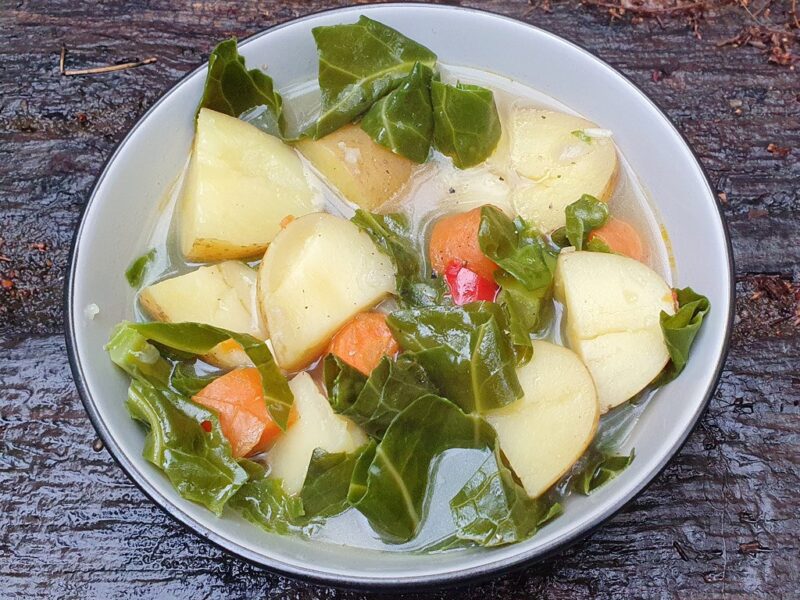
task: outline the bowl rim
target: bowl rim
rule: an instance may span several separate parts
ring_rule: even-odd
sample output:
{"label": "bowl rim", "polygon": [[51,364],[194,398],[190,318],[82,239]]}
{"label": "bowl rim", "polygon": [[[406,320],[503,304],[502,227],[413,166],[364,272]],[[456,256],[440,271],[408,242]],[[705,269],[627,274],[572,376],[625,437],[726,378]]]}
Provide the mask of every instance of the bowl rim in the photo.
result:
{"label": "bowl rim", "polygon": [[[188,531],[211,543],[225,552],[260,568],[308,582],[348,589],[371,590],[415,590],[449,587],[490,579],[500,574],[522,569],[560,553],[588,536],[616,515],[649,487],[684,446],[691,433],[695,430],[719,383],[730,347],[735,311],[735,270],[733,250],[727,222],[718,202],[714,202],[724,238],[729,288],[727,316],[725,320],[721,351],[712,377],[690,422],[676,443],[627,495],[617,499],[611,509],[593,518],[589,524],[554,544],[550,549],[522,553],[503,563],[492,563],[435,575],[381,578],[332,574],[322,569],[297,567],[267,555],[252,552],[231,539],[211,531],[161,494],[159,490],[139,477],[133,464],[111,435],[100,416],[84,376],[77,349],[74,295],[78,248],[86,222],[86,217],[110,166],[142,123],[178,88],[187,80],[208,67],[206,61],[182,77],[159,97],[118,142],[104,163],[81,210],[68,257],[68,270],[64,288],[64,328],[67,354],[74,382],[89,419],[106,449],[125,474],[147,498]],[[644,103],[650,104],[681,139],[701,174],[710,197],[715,198],[714,188],[707,172],[685,136],[661,107],[630,78],[583,46],[543,28],[503,14],[483,9],[416,2],[368,3],[366,4],[323,9],[280,23],[239,40],[239,48],[269,33],[321,15],[339,12],[349,14],[377,7],[410,7],[435,11],[462,11],[507,21],[536,31],[568,45],[620,78],[632,88]]]}

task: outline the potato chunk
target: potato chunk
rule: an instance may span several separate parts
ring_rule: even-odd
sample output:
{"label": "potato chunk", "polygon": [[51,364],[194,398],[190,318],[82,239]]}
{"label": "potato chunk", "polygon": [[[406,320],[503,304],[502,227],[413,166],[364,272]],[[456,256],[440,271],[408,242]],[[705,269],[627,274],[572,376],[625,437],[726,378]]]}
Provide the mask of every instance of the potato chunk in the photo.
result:
{"label": "potato chunk", "polygon": [[189,273],[164,280],[144,288],[139,297],[142,306],[152,318],[165,322],[197,322],[252,335],[263,340],[268,336],[261,322],[256,296],[257,272],[240,261],[227,261],[211,266],[201,267]]}
{"label": "potato chunk", "polygon": [[670,357],[660,328],[659,314],[663,311],[674,315],[674,305],[671,289],[656,272],[636,260],[619,255],[594,252],[562,252],[559,257],[555,277],[555,297],[564,304],[566,309],[566,334],[570,347],[579,354],[595,380],[602,413],[620,404],[646,387],[660,373]]}
{"label": "potato chunk", "polygon": [[367,441],[367,435],[350,420],[334,413],[328,401],[307,372],[302,372],[293,378],[289,383],[294,399],[294,407],[297,413],[297,421],[277,440],[266,456],[270,469],[270,477],[281,478],[285,492],[295,495],[301,491],[306,475],[311,457],[317,447],[331,453],[355,451]]}
{"label": "potato chunk", "polygon": [[395,196],[410,178],[414,166],[413,162],[392,152],[374,141],[358,125],[348,125],[318,140],[303,140],[297,143],[297,148],[332,185],[348,200],[365,210],[372,211],[386,201]]}
{"label": "potato chunk", "polygon": [[511,195],[517,213],[543,231],[551,231],[565,225],[564,208],[578,199],[586,193],[605,201],[610,197],[616,181],[617,163],[616,149],[610,137],[593,135],[600,131],[595,124],[579,117],[553,111],[529,108],[519,108],[513,114],[511,120],[511,165],[518,173],[531,181],[516,188]]}
{"label": "potato chunk", "polygon": [[600,414],[594,384],[588,371],[576,354],[569,349],[542,341],[533,341],[534,354],[531,361],[518,369],[518,376],[525,395],[510,405],[487,413],[485,417],[498,434],[501,448],[529,495],[534,498],[547,491],[581,456],[594,437]]}
{"label": "potato chunk", "polygon": [[[266,339],[267,333],[261,318],[257,298],[257,272],[240,261],[227,261],[215,265],[199,268],[189,273],[161,281],[143,289],[139,297],[142,306],[151,318],[164,322],[194,322],[207,324],[240,333],[247,333],[259,339]],[[206,361],[224,368],[231,368],[253,365],[240,345],[231,339],[219,344],[207,355],[203,357]]]}
{"label": "potato chunk", "polygon": [[348,220],[325,213],[313,213],[291,222],[276,238],[265,255],[259,275],[259,294],[262,312],[270,332],[277,362],[283,368],[290,371],[303,368],[321,353],[336,332],[356,314],[373,306],[395,290],[395,272],[391,260],[379,251],[369,236]]}
{"label": "potato chunk", "polygon": [[299,216],[316,210],[315,195],[307,181],[301,161],[294,150],[278,139],[241,120],[203,108],[199,113],[193,151],[179,206],[180,241],[183,254],[191,261],[211,261],[223,259],[253,257],[263,252],[280,228],[279,223],[288,215]]}

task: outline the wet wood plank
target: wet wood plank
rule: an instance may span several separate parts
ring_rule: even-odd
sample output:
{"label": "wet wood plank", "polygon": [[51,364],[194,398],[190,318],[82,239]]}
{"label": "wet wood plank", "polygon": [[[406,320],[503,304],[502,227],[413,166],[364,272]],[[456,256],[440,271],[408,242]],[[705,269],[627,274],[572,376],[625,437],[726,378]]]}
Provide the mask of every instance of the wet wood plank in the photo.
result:
{"label": "wet wood plank", "polygon": [[[104,450],[93,451],[94,434],[71,381],[62,336],[62,286],[70,240],[81,207],[106,157],[137,118],[172,84],[203,61],[214,41],[231,34],[242,37],[304,13],[338,4],[327,1],[260,2],[164,0],[93,3],[18,0],[0,6],[0,262],[0,278],[14,283],[10,290],[0,286],[0,588],[4,597],[28,597],[46,592],[55,597],[185,597],[358,598],[360,594],[323,589],[265,573],[193,537],[155,508],[126,478]],[[797,321],[800,269],[797,230],[800,223],[800,90],[796,71],[766,63],[756,48],[718,48],[716,42],[733,37],[747,22],[740,11],[725,9],[705,26],[699,41],[679,19],[639,24],[610,23],[606,15],[571,2],[557,3],[549,14],[519,0],[473,3],[544,27],[586,46],[640,84],[675,121],[699,155],[718,191],[724,193],[737,264],[737,321],[732,352],[709,411],[678,457],[645,493],[591,538],[549,561],[474,588],[411,597],[450,598],[789,597],[798,592],[798,485],[800,481],[800,331]],[[157,56],[155,65],[94,77],[59,77],[58,61],[61,44],[68,46],[68,66],[85,67]],[[785,158],[766,150],[771,142],[792,151]]]}

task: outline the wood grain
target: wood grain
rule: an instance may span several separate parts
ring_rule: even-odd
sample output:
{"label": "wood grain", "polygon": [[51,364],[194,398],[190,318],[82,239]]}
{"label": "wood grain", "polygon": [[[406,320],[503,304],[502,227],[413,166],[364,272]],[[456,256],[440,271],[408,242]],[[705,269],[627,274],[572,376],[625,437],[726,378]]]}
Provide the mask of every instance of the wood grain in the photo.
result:
{"label": "wood grain", "polygon": [[[186,532],[143,497],[105,452],[92,450],[95,436],[71,380],[62,335],[62,288],[70,241],[80,210],[107,156],[136,119],[168,88],[203,61],[216,40],[232,34],[242,37],[302,14],[339,4],[326,1],[261,2],[164,0],[108,1],[100,3],[11,0],[0,5],[0,262],[0,278],[12,284],[0,287],[0,597],[175,597],[360,598],[361,594],[321,588],[272,575],[225,554]],[[710,409],[677,458],[645,493],[594,535],[552,560],[470,589],[407,596],[411,598],[798,598],[800,447],[800,329],[798,325],[800,190],[800,82],[796,71],[768,64],[757,48],[718,48],[716,42],[733,37],[749,21],[742,10],[722,8],[697,40],[683,22],[610,23],[607,14],[567,1],[545,12],[518,0],[468,3],[534,23],[580,43],[629,76],[659,103],[687,137],[727,203],[722,205],[732,233],[737,269],[737,319],[732,351]],[[61,77],[57,68],[62,44],[67,47],[67,68],[82,68],[157,57],[157,63],[131,70],[87,77]],[[767,151],[770,142],[792,150],[785,158]]]}

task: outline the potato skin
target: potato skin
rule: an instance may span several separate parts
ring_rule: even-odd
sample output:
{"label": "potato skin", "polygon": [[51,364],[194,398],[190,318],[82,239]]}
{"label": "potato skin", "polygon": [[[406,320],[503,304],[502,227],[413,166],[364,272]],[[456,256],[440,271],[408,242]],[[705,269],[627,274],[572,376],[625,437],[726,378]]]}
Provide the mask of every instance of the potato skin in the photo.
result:
{"label": "potato skin", "polygon": [[374,141],[359,126],[350,124],[318,140],[300,140],[295,146],[306,157],[325,179],[337,189],[346,199],[364,210],[373,211],[396,195],[405,185],[410,178],[415,167],[413,162],[392,152]]}

